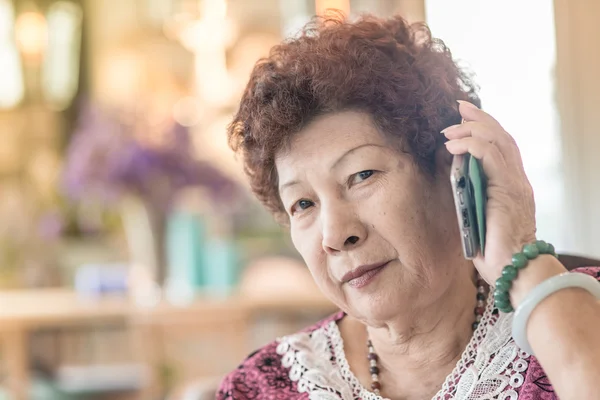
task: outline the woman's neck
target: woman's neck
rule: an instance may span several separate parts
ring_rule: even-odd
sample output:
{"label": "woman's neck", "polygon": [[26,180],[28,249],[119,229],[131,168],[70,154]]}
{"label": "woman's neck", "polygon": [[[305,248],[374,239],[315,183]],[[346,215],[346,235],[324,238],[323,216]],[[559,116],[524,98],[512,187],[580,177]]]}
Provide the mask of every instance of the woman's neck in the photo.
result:
{"label": "woman's neck", "polygon": [[363,385],[369,389],[371,379],[368,368],[366,340],[370,339],[379,358],[380,379],[383,396],[394,399],[425,398],[433,396],[440,388],[445,378],[453,369],[472,336],[472,325],[475,320],[476,293],[477,289],[473,283],[465,279],[463,284],[453,285],[453,290],[422,309],[407,310],[399,314],[397,319],[381,323],[376,327],[367,327],[361,322],[352,318],[346,318],[339,324],[345,343],[345,350],[351,367]]}
{"label": "woman's neck", "polygon": [[367,332],[380,358],[383,368],[388,363],[390,367],[402,365],[410,369],[429,368],[433,365],[451,362],[461,354],[472,335],[472,325],[475,320],[476,293],[478,289],[468,281],[468,285],[446,296],[440,298],[434,303],[424,309],[414,309],[394,320],[385,322],[382,326],[376,328],[368,327]]}

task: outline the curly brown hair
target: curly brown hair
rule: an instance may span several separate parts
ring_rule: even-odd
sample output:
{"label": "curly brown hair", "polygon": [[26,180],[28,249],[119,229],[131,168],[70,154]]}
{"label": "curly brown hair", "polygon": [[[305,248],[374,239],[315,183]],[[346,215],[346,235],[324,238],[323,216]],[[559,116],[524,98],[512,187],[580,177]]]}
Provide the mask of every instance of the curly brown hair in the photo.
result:
{"label": "curly brown hair", "polygon": [[411,155],[422,170],[431,173],[435,167],[435,151],[446,140],[439,130],[447,126],[460,122],[456,100],[467,100],[479,106],[477,89],[469,75],[454,62],[450,52],[443,42],[432,37],[429,29],[424,23],[412,24],[398,16],[387,19],[365,16],[354,22],[349,22],[339,15],[323,18],[315,18],[303,30],[300,35],[272,48],[269,56],[257,62],[233,120],[228,129],[230,147],[243,157],[245,171],[250,180],[251,188],[262,203],[282,222],[288,221],[278,191],[278,178],[275,166],[275,155],[290,143],[290,139],[317,116],[347,110],[356,110],[368,113],[381,131],[394,138],[400,149]]}

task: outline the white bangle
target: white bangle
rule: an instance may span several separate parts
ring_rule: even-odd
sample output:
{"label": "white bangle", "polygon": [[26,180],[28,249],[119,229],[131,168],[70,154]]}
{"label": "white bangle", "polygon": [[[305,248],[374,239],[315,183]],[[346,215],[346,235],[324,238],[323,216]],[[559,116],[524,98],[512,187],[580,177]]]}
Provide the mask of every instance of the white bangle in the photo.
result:
{"label": "white bangle", "polygon": [[525,298],[518,307],[513,317],[512,334],[515,342],[521,349],[533,356],[533,352],[527,338],[527,323],[530,316],[537,305],[550,295],[560,290],[567,288],[583,288],[600,300],[600,283],[593,277],[587,274],[566,272],[548,279],[536,286]]}

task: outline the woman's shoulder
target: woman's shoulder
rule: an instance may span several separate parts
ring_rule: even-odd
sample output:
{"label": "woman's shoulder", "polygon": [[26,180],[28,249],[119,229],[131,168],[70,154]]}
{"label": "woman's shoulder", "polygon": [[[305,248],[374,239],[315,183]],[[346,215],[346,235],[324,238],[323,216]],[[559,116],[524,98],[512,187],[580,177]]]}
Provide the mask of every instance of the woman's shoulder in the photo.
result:
{"label": "woman's shoulder", "polygon": [[273,342],[252,353],[233,371],[226,376],[220,386],[216,398],[219,400],[231,399],[240,400],[264,398],[274,392],[282,394],[280,398],[294,398],[290,395],[295,392],[295,383],[291,381],[286,370],[281,363],[281,357],[276,353],[277,342]]}
{"label": "woman's shoulder", "polygon": [[571,270],[571,272],[577,272],[584,273],[590,275],[594,277],[598,280],[600,280],[600,266],[590,266],[588,267],[581,267]]}
{"label": "woman's shoulder", "polygon": [[[220,386],[217,396],[218,400],[234,399],[238,400],[267,398],[300,399],[305,393],[299,393],[297,389],[297,383],[291,380],[289,374],[289,369],[282,364],[282,356],[276,351],[280,341],[276,340],[251,353],[237,368],[226,376]],[[328,324],[332,321],[337,321],[343,317],[343,313],[339,312],[324,319],[313,325],[303,329],[301,333],[310,333]]]}

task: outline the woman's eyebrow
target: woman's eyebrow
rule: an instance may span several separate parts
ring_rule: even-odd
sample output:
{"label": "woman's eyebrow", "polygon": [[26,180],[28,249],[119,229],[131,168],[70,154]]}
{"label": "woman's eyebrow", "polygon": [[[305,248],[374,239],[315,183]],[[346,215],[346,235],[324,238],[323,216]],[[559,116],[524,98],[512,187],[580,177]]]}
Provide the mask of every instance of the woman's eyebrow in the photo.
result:
{"label": "woman's eyebrow", "polygon": [[367,147],[374,147],[385,148],[387,147],[378,144],[372,143],[366,143],[350,149],[343,153],[337,160],[333,162],[330,168],[334,169],[348,156],[358,150]]}

